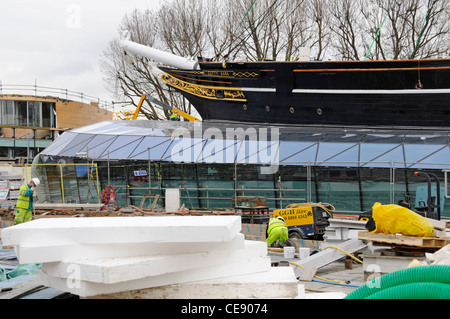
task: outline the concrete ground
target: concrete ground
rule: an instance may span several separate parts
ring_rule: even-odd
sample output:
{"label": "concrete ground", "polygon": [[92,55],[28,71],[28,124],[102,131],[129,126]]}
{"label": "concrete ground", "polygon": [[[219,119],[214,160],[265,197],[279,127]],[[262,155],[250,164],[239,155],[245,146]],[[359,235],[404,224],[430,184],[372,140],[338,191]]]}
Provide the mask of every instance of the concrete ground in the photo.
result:
{"label": "concrete ground", "polygon": [[[299,281],[299,286],[303,286],[306,297],[314,294],[314,298],[321,298],[320,294],[322,293],[324,300],[330,297],[335,298],[328,293],[339,293],[337,296],[343,297],[366,283],[364,276],[363,265],[359,263],[352,261],[351,266],[352,269],[346,269],[345,260],[343,259],[331,263],[317,270],[316,276],[323,278],[320,279],[314,276],[313,281]],[[280,266],[286,266],[288,262],[296,260],[294,259],[285,259],[282,253],[278,253],[268,252],[273,264]],[[347,284],[338,284],[327,282],[321,279],[343,281]]]}
{"label": "concrete ground", "polygon": [[317,278],[310,282],[304,281],[299,281],[300,284],[304,285],[306,293],[340,292],[348,294],[359,287],[352,287],[354,286],[363,286],[366,282],[364,279],[363,266],[362,264],[352,263],[352,269],[345,269],[344,261],[336,261],[318,270],[316,275],[325,279],[331,280],[344,281],[348,283],[348,286],[343,285],[319,282]]}

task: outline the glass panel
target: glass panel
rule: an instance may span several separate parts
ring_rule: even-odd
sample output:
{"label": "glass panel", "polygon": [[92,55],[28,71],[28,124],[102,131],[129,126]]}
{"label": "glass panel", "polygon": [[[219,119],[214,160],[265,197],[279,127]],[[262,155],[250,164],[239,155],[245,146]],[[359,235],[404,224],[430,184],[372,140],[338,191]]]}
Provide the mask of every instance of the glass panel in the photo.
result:
{"label": "glass panel", "polygon": [[55,103],[42,102],[42,127],[46,127],[48,128],[53,127],[53,113],[52,111],[55,104]]}
{"label": "glass panel", "polygon": [[14,101],[6,101],[5,100],[6,104],[3,110],[3,120],[2,124],[9,125],[14,125],[14,116],[15,112]]}
{"label": "glass panel", "polygon": [[360,158],[361,166],[376,167],[389,167],[391,161],[400,162],[404,162],[403,152],[402,145],[394,144],[373,144],[363,143],[361,145]]}
{"label": "glass panel", "polygon": [[[448,152],[439,152],[444,149],[448,151],[448,146],[436,145],[405,145],[406,161],[408,162],[408,166],[412,164],[415,168],[417,166],[413,165],[417,162],[426,163],[448,163]],[[442,153],[439,155],[437,154]],[[437,162],[434,161],[437,160]]]}
{"label": "glass panel", "polygon": [[27,102],[25,101],[17,101],[15,102],[16,114],[16,119],[14,124],[21,126],[27,126],[28,124],[28,109]]}
{"label": "glass panel", "polygon": [[[351,149],[358,149],[354,146],[358,144],[350,143],[320,143],[319,145],[319,149],[317,157],[317,162],[319,163],[329,161],[333,161],[333,159],[342,153],[349,151]],[[353,158],[354,163],[358,161],[358,156],[357,152],[356,155],[352,154],[356,157]]]}
{"label": "glass panel", "polygon": [[205,142],[205,143],[203,147],[201,155],[198,160],[198,162],[211,163],[224,163],[226,160],[226,152],[222,151],[224,150],[224,144],[225,146],[224,140],[220,139],[210,139]]}
{"label": "glass panel", "polygon": [[[274,148],[274,152],[278,151],[276,145],[272,145],[270,141],[262,140],[244,140],[242,144],[239,147],[239,152],[236,158],[237,163],[256,164],[260,163],[262,161],[265,163],[270,161],[272,153],[271,152]],[[241,141],[238,142],[241,144]]]}
{"label": "glass panel", "polygon": [[[367,211],[373,208],[374,203],[379,202],[383,204],[390,204],[391,199],[390,196],[391,187],[390,178],[390,169],[386,168],[379,168],[375,170],[366,168],[362,169],[359,169],[361,182],[361,187],[362,211]],[[401,187],[396,185],[395,190],[399,192],[403,191]]]}
{"label": "glass panel", "polygon": [[[233,182],[234,169],[233,165],[214,164],[212,165],[197,165],[197,173],[198,179],[197,181],[193,178],[191,182],[186,184],[191,196],[195,194],[195,188],[198,188],[198,193],[200,194],[199,207],[229,209],[232,207],[232,198],[234,195],[234,180]],[[185,202],[189,203],[189,199],[186,192],[182,192],[182,199],[184,196]]]}
{"label": "glass panel", "polygon": [[[234,163],[237,159],[238,152],[240,147],[245,147],[245,142],[243,143],[239,140],[218,140],[214,141],[210,140],[205,146],[204,153],[204,162],[210,163],[214,162],[219,163],[230,163],[228,164]],[[217,148],[214,150],[212,149]]]}
{"label": "glass panel", "polygon": [[239,141],[239,146],[237,151],[238,151],[236,158],[236,162],[240,164],[247,164],[252,163],[257,164],[258,162],[258,141],[252,140],[254,141],[244,140],[243,141]]}
{"label": "glass panel", "polygon": [[90,141],[88,147],[89,152],[89,156],[93,158],[99,158],[103,155],[105,150],[114,142],[114,140],[118,138],[117,136],[105,135],[97,135]]}
{"label": "glass panel", "polygon": [[41,110],[42,102],[30,101],[28,103],[28,126],[33,126],[38,127],[42,126],[41,115]]}
{"label": "glass panel", "polygon": [[290,142],[282,141],[280,144],[280,162],[284,164],[290,163],[294,164],[295,163],[300,163],[315,162],[317,151],[318,143],[298,142]]}
{"label": "glass panel", "polygon": [[361,212],[361,207],[359,185],[357,182],[351,182],[326,181],[318,183],[317,189],[319,194],[319,198],[321,202],[330,203],[335,207],[337,212]]}
{"label": "glass panel", "polygon": [[173,139],[172,143],[163,155],[165,160],[173,161],[175,162],[192,163],[198,159],[201,159],[202,149],[205,142],[203,140],[189,137],[183,138],[177,138]]}
{"label": "glass panel", "polygon": [[[321,165],[342,166],[349,166],[353,167],[355,166],[359,166],[358,160],[359,158],[359,144],[353,144],[353,145],[341,151],[337,154],[325,160],[324,161]],[[326,146],[321,143],[319,147],[321,148]]]}
{"label": "glass panel", "polygon": [[70,132],[65,132],[49,146],[42,153],[51,156],[59,156],[60,151],[66,147],[73,139],[77,137],[78,134],[77,134]]}
{"label": "glass panel", "polygon": [[76,154],[81,153],[86,153],[86,146],[94,137],[93,135],[79,134],[77,134],[77,135],[62,151],[61,150],[59,155],[62,156],[66,156],[70,157],[75,156],[81,156]]}
{"label": "glass panel", "polygon": [[[106,158],[115,159],[127,159],[134,150],[142,140],[142,137],[130,136],[119,136],[109,147],[104,153],[103,151],[102,158]],[[109,151],[109,156],[108,154]]]}
{"label": "glass panel", "polygon": [[149,155],[149,146],[150,148],[150,158],[154,160],[159,159],[163,156],[165,151],[170,145],[171,139],[167,137],[145,137],[143,141],[139,144],[129,157],[131,159],[148,159]]}
{"label": "glass panel", "polygon": [[119,126],[116,124],[109,121],[105,121],[103,122],[95,123],[93,124],[77,128],[74,130],[78,133],[95,134],[106,134],[109,132],[115,133],[112,135],[120,135],[120,130],[121,126]]}
{"label": "glass panel", "polygon": [[423,159],[422,160],[421,162],[412,164],[408,163],[408,168],[414,168],[437,169],[446,170],[450,169],[450,151],[449,146],[445,146],[445,147],[427,157]]}

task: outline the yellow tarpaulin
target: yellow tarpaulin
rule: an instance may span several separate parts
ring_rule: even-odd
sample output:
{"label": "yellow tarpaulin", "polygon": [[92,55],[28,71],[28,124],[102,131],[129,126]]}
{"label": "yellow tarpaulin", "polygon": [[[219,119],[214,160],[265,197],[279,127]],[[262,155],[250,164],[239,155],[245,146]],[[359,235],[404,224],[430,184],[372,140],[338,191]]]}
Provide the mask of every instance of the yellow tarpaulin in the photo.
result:
{"label": "yellow tarpaulin", "polygon": [[372,209],[372,215],[376,225],[376,229],[372,233],[395,234],[401,234],[407,236],[430,237],[434,236],[434,225],[427,219],[414,212],[413,211],[401,206],[393,204],[389,205],[383,205],[380,203],[375,203]]}

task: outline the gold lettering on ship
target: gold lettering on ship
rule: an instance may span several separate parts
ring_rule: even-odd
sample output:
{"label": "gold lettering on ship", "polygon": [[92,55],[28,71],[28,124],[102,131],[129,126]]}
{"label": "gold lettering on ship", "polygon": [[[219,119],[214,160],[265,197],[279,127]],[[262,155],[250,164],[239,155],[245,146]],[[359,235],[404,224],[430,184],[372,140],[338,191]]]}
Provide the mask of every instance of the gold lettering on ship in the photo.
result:
{"label": "gold lettering on ship", "polygon": [[[244,93],[240,88],[224,87],[216,87],[199,85],[183,81],[173,76],[168,74],[162,75],[162,80],[168,85],[193,95],[209,99],[222,100],[237,101],[242,102],[246,102],[247,100]],[[217,91],[223,92],[223,97],[218,97]]]}

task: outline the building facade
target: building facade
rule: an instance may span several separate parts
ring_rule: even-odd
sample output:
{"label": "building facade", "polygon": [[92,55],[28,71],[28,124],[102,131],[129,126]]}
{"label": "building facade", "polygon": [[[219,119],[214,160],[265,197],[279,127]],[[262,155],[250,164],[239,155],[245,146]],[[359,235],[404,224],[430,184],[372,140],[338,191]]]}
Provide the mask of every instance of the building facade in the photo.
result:
{"label": "building facade", "polygon": [[5,161],[15,161],[30,162],[39,153],[47,147],[64,131],[102,121],[111,119],[112,113],[106,109],[99,107],[98,103],[94,102],[82,102],[51,96],[21,95],[15,94],[2,94],[0,97],[0,160]]}

